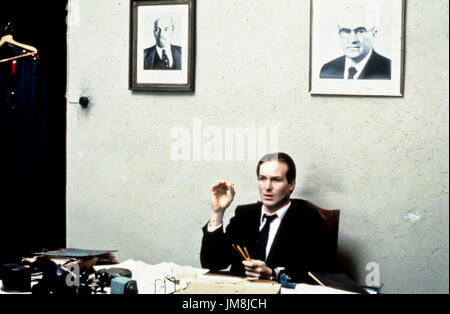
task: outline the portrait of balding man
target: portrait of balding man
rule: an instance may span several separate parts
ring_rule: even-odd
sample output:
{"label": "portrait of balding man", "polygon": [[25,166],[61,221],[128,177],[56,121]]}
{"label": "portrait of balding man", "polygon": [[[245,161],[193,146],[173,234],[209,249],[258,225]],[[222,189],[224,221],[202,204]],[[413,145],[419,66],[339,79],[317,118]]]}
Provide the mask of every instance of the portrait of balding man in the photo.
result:
{"label": "portrait of balding man", "polygon": [[336,13],[336,34],[339,38],[340,44],[343,51],[343,55],[323,65],[320,72],[320,78],[329,79],[359,80],[363,79],[382,80],[391,80],[391,60],[375,51],[374,46],[378,31],[379,18],[376,10],[370,10],[370,7],[358,4],[342,6]]}
{"label": "portrait of balding man", "polygon": [[144,70],[181,70],[182,66],[182,47],[173,44],[172,41],[173,34],[175,30],[175,24],[173,19],[169,17],[159,17],[161,18],[156,18],[153,24],[153,34],[155,38],[155,45],[151,47],[144,49]]}

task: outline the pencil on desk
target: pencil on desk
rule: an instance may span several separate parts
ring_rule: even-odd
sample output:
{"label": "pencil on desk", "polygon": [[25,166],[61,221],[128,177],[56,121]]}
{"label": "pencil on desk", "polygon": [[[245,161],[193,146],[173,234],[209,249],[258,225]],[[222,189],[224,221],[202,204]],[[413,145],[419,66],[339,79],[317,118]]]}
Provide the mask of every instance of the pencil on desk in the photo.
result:
{"label": "pencil on desk", "polygon": [[326,287],[321,281],[310,272],[308,272],[308,275],[313,278],[316,282],[320,284],[321,286]]}

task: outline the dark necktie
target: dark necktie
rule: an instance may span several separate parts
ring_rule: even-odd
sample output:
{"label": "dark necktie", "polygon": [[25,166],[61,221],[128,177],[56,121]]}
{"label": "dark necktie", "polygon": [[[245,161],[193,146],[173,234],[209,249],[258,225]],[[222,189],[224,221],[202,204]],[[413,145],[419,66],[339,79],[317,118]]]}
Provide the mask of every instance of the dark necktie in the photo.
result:
{"label": "dark necktie", "polygon": [[276,214],[271,216],[264,214],[263,218],[264,217],[266,221],[264,226],[263,228],[259,233],[257,240],[254,254],[252,254],[253,259],[258,260],[265,261],[266,257],[266,249],[271,222],[278,216]]}
{"label": "dark necktie", "polygon": [[357,73],[357,72],[356,68],[352,67],[351,66],[348,70],[348,79],[353,79],[355,74]]}
{"label": "dark necktie", "polygon": [[168,57],[166,53],[166,51],[164,48],[162,51],[162,60],[167,68],[171,67],[170,66],[169,58]]}

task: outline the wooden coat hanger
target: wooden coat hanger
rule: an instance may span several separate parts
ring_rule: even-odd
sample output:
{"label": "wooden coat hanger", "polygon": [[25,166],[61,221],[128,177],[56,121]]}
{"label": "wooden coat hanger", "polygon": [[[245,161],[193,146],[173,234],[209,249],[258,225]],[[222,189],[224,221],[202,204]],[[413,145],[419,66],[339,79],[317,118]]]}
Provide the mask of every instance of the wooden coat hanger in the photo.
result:
{"label": "wooden coat hanger", "polygon": [[14,40],[12,35],[4,35],[0,40],[0,47],[4,45],[5,44],[7,44],[19,47],[24,49],[23,54],[21,55],[16,56],[0,60],[0,63],[28,56],[33,56],[37,54],[38,50],[34,47],[26,44],[20,43]]}

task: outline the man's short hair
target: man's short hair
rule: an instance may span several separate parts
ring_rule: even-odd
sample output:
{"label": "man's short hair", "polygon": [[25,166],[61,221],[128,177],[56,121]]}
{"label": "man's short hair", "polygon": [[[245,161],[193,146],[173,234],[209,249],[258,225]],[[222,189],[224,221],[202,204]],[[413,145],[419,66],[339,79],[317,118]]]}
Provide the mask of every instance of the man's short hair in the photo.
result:
{"label": "man's short hair", "polygon": [[281,152],[278,152],[274,153],[270,153],[263,156],[259,161],[257,167],[257,176],[259,176],[259,172],[261,164],[265,163],[263,162],[274,161],[283,162],[287,165],[288,169],[286,173],[286,178],[288,182],[289,183],[290,183],[296,179],[296,168],[295,164],[293,160],[288,154]]}

